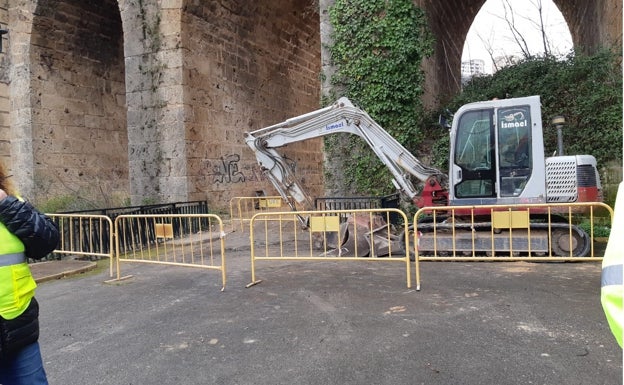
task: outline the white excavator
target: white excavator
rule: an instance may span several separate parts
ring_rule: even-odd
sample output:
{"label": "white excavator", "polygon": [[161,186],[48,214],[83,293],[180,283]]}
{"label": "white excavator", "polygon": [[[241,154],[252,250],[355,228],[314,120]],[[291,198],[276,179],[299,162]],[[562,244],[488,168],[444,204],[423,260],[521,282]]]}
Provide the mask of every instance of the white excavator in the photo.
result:
{"label": "white excavator", "polygon": [[[306,210],[314,210],[313,203],[284,157],[276,149],[292,143],[342,132],[357,135],[365,141],[392,174],[394,186],[418,207],[515,205],[544,203],[599,202],[603,198],[595,158],[590,155],[574,155],[545,157],[544,150],[540,96],[473,102],[463,106],[454,114],[450,134],[449,176],[421,162],[389,134],[364,111],[343,97],[329,106],[256,131],[245,133],[245,140],[254,153],[263,172],[287,202],[290,196]],[[514,249],[520,251],[527,249],[539,255],[574,256],[585,256],[590,248],[590,236],[578,226],[570,226],[568,218],[550,212],[531,210],[529,247],[526,232],[514,231],[514,237],[524,237],[513,242],[526,245]],[[441,235],[452,226],[455,240],[446,242],[448,248],[462,249],[462,234],[481,233],[488,235],[474,242],[472,234],[465,248],[487,253],[492,248],[491,233],[491,208],[471,210],[471,222],[447,221],[439,217],[434,221],[422,220],[417,227],[422,234],[419,240],[419,252],[445,249],[444,242],[435,241],[436,246],[427,234],[435,229]],[[509,249],[509,236],[503,234],[498,237],[494,246],[498,250]],[[422,183],[420,188],[412,182],[413,177]]]}

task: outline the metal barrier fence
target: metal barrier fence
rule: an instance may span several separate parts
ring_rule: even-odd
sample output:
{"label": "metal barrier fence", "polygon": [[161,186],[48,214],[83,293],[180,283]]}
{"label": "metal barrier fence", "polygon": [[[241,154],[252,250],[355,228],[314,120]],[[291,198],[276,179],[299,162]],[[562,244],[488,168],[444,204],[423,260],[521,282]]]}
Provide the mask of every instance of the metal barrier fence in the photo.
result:
{"label": "metal barrier fence", "polygon": [[[250,220],[251,266],[252,281],[247,288],[262,281],[256,279],[255,271],[257,262],[269,260],[278,261],[344,261],[401,262],[405,264],[407,287],[411,288],[411,271],[408,222],[404,213],[396,209],[372,209],[362,210],[310,211],[288,212],[268,212],[255,214]],[[397,228],[389,222],[392,214],[403,218],[401,227]],[[303,217],[307,217],[309,226],[303,230],[300,219]]]}
{"label": "metal barrier fence", "polygon": [[232,230],[234,230],[234,223],[236,222],[240,223],[241,232],[245,232],[245,223],[249,222],[254,215],[261,212],[272,212],[290,210],[291,205],[295,208],[297,204],[293,201],[287,202],[280,196],[259,196],[255,197],[233,197],[230,201],[229,207]]}
{"label": "metal barrier fence", "polygon": [[[613,211],[606,203],[590,203],[501,205],[434,207],[426,207],[417,211],[414,217],[413,244],[417,246],[415,252],[416,267],[419,261],[502,261],[506,260],[545,261],[601,261],[602,257],[595,256],[595,238],[594,231],[597,212],[607,213],[611,222],[613,218]],[[577,224],[584,219],[589,229],[588,233],[579,230]],[[485,214],[486,220],[480,220]]]}
{"label": "metal barrier fence", "polygon": [[49,217],[58,225],[60,234],[60,241],[58,246],[53,253],[91,257],[104,257],[109,258],[109,275],[113,277],[113,239],[112,235],[113,225],[111,220],[108,216],[98,215],[62,214],[45,214]]}
{"label": "metal barrier fence", "polygon": [[221,271],[222,291],[226,288],[226,270],[223,223],[218,216],[210,214],[196,214],[194,215],[120,215],[115,219],[114,226],[116,237],[115,243],[117,280],[123,279],[121,275],[120,262],[134,262],[184,266],[217,270]]}

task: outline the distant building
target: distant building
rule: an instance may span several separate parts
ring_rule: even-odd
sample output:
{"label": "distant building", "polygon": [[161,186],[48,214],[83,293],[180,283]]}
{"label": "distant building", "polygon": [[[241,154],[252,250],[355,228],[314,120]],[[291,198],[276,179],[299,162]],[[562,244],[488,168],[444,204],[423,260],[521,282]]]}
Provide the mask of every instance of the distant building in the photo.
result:
{"label": "distant building", "polygon": [[462,74],[471,75],[476,75],[485,73],[485,64],[484,60],[478,59],[472,59],[468,61],[462,61]]}
{"label": "distant building", "polygon": [[481,59],[473,59],[466,61],[462,61],[461,72],[462,84],[468,81],[474,76],[482,75],[485,74],[485,61]]}

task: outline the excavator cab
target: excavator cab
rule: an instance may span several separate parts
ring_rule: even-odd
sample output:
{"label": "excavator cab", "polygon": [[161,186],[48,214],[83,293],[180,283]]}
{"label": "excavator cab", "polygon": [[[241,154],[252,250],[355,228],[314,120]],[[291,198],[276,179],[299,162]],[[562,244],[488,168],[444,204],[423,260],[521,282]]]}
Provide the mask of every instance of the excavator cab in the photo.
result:
{"label": "excavator cab", "polygon": [[452,205],[531,203],[545,202],[546,190],[544,175],[545,168],[539,95],[531,97],[473,103],[462,107],[455,115],[451,132],[451,153],[449,171],[449,198]]}

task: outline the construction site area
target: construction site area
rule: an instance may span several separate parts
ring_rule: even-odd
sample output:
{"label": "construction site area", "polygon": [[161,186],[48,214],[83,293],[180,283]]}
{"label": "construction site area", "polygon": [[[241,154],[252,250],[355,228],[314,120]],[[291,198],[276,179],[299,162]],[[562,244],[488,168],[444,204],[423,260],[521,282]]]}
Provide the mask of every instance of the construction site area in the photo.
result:
{"label": "construction site area", "polygon": [[[110,265],[105,257],[98,262],[84,249],[82,258],[69,258],[33,265],[33,274],[41,280],[36,294],[41,306],[41,346],[49,382],[69,384],[253,384],[622,384],[622,353],[611,333],[600,304],[601,249],[597,247],[595,260],[565,261],[489,260],[411,261],[405,252],[389,256],[334,256],[322,246],[311,255],[303,245],[310,235],[291,225],[292,217],[282,223],[262,220],[252,229],[251,220],[223,221],[211,217],[200,237],[194,225],[183,226],[179,217],[146,217],[116,219],[117,235],[125,221],[134,221],[134,239],[149,239],[148,232],[165,239],[143,243],[117,255]],[[100,265],[89,272],[71,271],[64,279],[44,279],[54,270],[66,264]],[[416,270],[420,275],[420,290],[415,286]],[[183,230],[195,234],[175,238]],[[209,269],[200,268],[202,257]],[[36,268],[47,263],[48,271]]]}

